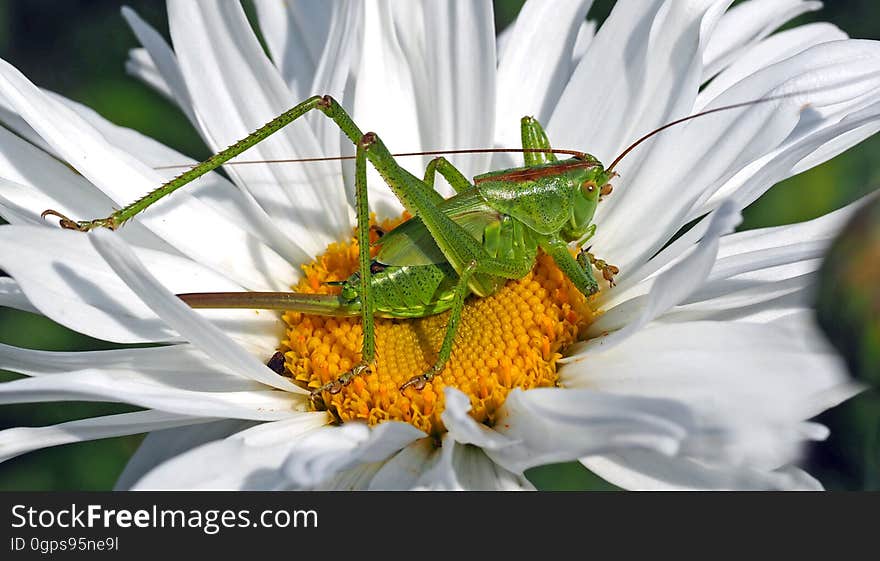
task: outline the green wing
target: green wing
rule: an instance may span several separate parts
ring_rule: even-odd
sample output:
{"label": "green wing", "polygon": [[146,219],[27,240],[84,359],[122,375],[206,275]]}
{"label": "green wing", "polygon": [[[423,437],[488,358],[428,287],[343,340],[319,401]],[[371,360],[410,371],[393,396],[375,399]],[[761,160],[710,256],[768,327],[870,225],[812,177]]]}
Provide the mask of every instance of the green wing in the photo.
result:
{"label": "green wing", "polygon": [[[384,235],[377,244],[381,247],[376,259],[380,263],[392,266],[412,266],[445,263],[447,260],[420,218],[414,217]],[[476,239],[482,242],[484,230],[490,225],[500,221],[499,213],[487,205],[475,189],[460,193],[443,201],[440,206],[441,211],[461,226]]]}

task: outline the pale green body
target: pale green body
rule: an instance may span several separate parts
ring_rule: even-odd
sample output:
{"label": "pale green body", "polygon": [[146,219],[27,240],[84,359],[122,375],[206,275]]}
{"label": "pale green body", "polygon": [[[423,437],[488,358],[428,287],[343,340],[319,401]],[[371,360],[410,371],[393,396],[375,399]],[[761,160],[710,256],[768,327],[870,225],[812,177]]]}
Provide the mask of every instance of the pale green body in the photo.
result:
{"label": "pale green body", "polygon": [[[98,227],[116,228],[163,197],[231,159],[308,112],[316,109],[328,116],[357,147],[355,168],[359,255],[358,272],[342,282],[341,296],[286,293],[210,293],[179,295],[193,307],[235,307],[295,310],[324,315],[361,315],[364,333],[361,362],[336,380],[312,392],[317,401],[322,391],[336,392],[370,367],[375,359],[374,315],[404,318],[426,316],[450,310],[446,333],[434,367],[400,387],[422,388],[448,361],[465,300],[471,293],[483,297],[493,294],[508,280],[522,278],[533,268],[538,249],[545,251],[580,291],[588,296],[599,290],[589,261],[582,252],[576,260],[570,253],[568,243],[589,238],[595,229],[591,224],[602,189],[611,175],[594,157],[582,153],[568,160],[558,162],[540,125],[529,116],[521,120],[525,167],[482,174],[470,182],[443,157],[431,161],[422,180],[400,167],[376,134],[362,133],[345,111],[333,98],[314,96],[276,118],[247,137],[163,185],[141,199],[103,219],[76,222],[50,209],[43,214],[60,216],[62,227],[85,231]],[[369,160],[413,218],[382,237],[375,261],[369,257],[369,208],[366,184],[366,165]],[[455,188],[456,195],[445,200],[432,186],[438,172]]]}
{"label": "pale green body", "polygon": [[[489,256],[501,259],[519,259],[533,264],[542,241],[548,236],[564,234],[564,242],[577,239],[585,234],[598,197],[598,188],[595,199],[577,196],[586,174],[592,180],[602,166],[581,167],[579,161],[503,170],[475,178],[476,184],[442,202],[438,207],[483,246]],[[403,318],[424,317],[452,309],[459,276],[418,217],[414,217],[393,230],[378,242],[380,250],[371,263],[370,281],[373,294],[373,313],[381,317]],[[508,279],[500,276],[475,275],[467,292],[479,291],[479,296],[487,296],[497,291]],[[352,312],[360,307],[360,274],[356,273],[343,282],[342,298]],[[518,175],[542,172],[543,169],[554,174],[530,179],[509,179]],[[567,165],[572,169],[559,171]]]}

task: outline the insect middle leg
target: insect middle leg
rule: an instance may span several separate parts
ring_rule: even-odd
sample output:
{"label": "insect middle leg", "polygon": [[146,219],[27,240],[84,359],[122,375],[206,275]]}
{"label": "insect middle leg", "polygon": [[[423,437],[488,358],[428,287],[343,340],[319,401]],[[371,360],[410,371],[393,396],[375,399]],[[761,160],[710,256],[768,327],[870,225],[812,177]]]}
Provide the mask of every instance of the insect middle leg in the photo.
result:
{"label": "insect middle leg", "polygon": [[535,118],[530,116],[526,116],[521,119],[521,139],[523,148],[527,150],[541,150],[534,152],[524,151],[524,161],[526,166],[533,166],[552,163],[559,161],[552,151],[549,140],[543,128]]}
{"label": "insect middle leg", "polygon": [[430,161],[426,169],[424,176],[424,183],[433,189],[435,176],[438,173],[445,178],[457,194],[472,187],[470,181],[444,157],[440,156]]}
{"label": "insect middle leg", "polygon": [[370,371],[375,360],[375,341],[374,298],[371,280],[370,257],[370,224],[366,169],[366,156],[362,145],[358,144],[356,151],[355,173],[356,179],[356,203],[359,275],[360,285],[359,290],[363,336],[361,358],[359,363],[338,378],[312,391],[311,398],[316,403],[321,401],[320,395],[325,391],[335,394],[357,377]]}

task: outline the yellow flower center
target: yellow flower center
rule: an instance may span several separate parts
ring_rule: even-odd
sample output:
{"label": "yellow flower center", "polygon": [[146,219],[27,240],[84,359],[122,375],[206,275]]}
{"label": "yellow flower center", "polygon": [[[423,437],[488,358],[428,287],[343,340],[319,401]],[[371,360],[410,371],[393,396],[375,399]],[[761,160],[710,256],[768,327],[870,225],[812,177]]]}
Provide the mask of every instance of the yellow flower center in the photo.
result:
{"label": "yellow flower center", "polygon": [[[377,361],[372,371],[357,378],[335,395],[324,394],[325,405],[342,421],[358,420],[373,424],[386,420],[406,421],[429,434],[438,435],[445,431],[440,417],[444,407],[444,386],[455,387],[470,397],[473,419],[491,425],[498,410],[511,390],[555,386],[558,380],[557,365],[567,346],[576,341],[593,319],[593,312],[587,300],[546,255],[540,254],[533,271],[520,280],[510,281],[494,295],[484,298],[470,297],[466,303],[450,359],[443,370],[421,390],[411,387],[401,392],[400,386],[414,376],[424,373],[433,365],[444,336],[449,312],[418,319],[375,319]],[[312,389],[334,380],[359,362],[361,354],[362,332],[360,319],[327,317],[287,311],[284,315],[288,328],[283,347],[287,372],[295,380]],[[354,236],[349,242],[331,244],[323,255],[303,267],[306,275],[294,289],[306,293],[337,293],[339,288],[324,283],[346,278],[358,268],[358,247]],[[386,230],[400,222],[383,224]]]}

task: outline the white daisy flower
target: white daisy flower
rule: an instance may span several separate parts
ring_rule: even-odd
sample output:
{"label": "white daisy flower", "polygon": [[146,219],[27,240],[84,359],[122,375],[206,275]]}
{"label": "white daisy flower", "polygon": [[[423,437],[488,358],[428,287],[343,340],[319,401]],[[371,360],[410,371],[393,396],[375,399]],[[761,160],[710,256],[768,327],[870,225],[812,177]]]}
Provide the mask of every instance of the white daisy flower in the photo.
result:
{"label": "white daisy flower", "polygon": [[[69,232],[39,218],[45,208],[83,219],[100,217],[155,188],[177,171],[155,169],[187,158],[133,131],[114,126],[87,108],[33,85],[9,63],[0,62],[0,102],[5,129],[0,129],[0,213],[11,224],[0,228],[0,304],[37,313],[94,338],[142,346],[111,351],[66,353],[0,347],[0,367],[29,376],[0,385],[0,403],[88,400],[124,402],[144,411],[0,432],[0,457],[5,459],[45,446],[149,431],[118,482],[121,489],[529,489],[524,471],[533,466],[576,459],[612,483],[631,489],[815,489],[821,484],[797,467],[805,443],[828,435],[812,418],[857,391],[813,325],[809,297],[824,248],[853,209],[847,208],[804,224],[735,233],[740,211],[774,184],[836,155],[880,129],[880,43],[850,39],[833,25],[812,24],[772,34],[781,24],[819,3],[799,0],[748,0],[730,9],[731,0],[621,0],[597,32],[585,19],[591,1],[529,2],[497,44],[490,2],[255,2],[266,55],[237,2],[168,2],[172,48],[132,11],[123,12],[144,48],[132,50],[128,70],[175,101],[212,149],[222,149],[315,92],[334,95],[364,130],[376,130],[393,152],[518,145],[519,117],[532,114],[545,125],[554,146],[588,151],[607,164],[639,135],[695,111],[784,94],[790,97],[702,117],[659,134],[621,162],[614,192],[600,204],[591,251],[621,268],[617,283],[589,302],[577,299],[548,265],[490,298],[472,300],[446,372],[423,390],[400,394],[394,376],[415,375],[435,349],[407,341],[408,321],[379,327],[379,368],[333,397],[333,414],[313,410],[301,380],[315,385],[344,371],[358,345],[358,325],[260,310],[190,310],[175,293],[286,289],[319,285],[352,250],[351,176],[341,164],[227,166],[228,179],[214,172],[157,204],[120,231]],[[247,159],[300,158],[353,152],[331,123],[318,116],[286,128],[246,153]],[[398,217],[401,207],[375,174],[370,179],[371,203],[380,217]],[[514,164],[513,158],[484,155],[451,159],[468,176]],[[279,348],[287,352],[284,376],[265,365]],[[428,158],[410,158],[402,163],[420,177]],[[419,324],[433,338],[442,315]]]}

